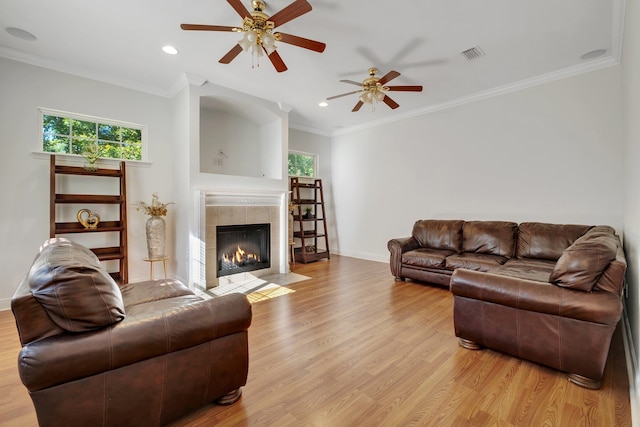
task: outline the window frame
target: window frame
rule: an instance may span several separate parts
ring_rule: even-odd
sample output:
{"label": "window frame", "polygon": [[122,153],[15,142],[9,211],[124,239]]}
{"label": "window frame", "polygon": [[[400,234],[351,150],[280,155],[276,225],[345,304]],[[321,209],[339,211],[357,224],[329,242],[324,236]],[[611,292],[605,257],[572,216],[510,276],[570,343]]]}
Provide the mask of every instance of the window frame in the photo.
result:
{"label": "window frame", "polygon": [[[304,151],[289,149],[287,155],[287,173],[288,177],[309,178],[318,178],[319,159],[319,155],[316,153],[304,152]],[[313,176],[309,177],[310,176],[288,175],[288,160],[290,154],[306,156],[313,158]]]}
{"label": "window frame", "polygon": [[[44,128],[43,124],[44,116],[47,115],[68,119],[77,120],[126,128],[139,130],[141,137],[141,160],[110,157],[98,157],[102,161],[108,161],[121,162],[119,161],[142,163],[148,163],[147,136],[147,126],[139,124],[111,119],[100,117],[58,110],[42,107],[38,107],[39,129],[39,142],[38,149],[34,151],[40,154],[61,156],[65,156],[71,158],[83,158],[80,154],[44,151]],[[96,141],[98,141],[97,134]]]}

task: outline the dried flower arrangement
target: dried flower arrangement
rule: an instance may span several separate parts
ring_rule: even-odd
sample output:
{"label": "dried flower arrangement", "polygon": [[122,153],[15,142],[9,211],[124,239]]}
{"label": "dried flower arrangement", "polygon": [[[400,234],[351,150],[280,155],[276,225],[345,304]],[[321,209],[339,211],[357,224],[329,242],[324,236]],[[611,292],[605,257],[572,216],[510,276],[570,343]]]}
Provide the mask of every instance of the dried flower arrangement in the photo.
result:
{"label": "dried flower arrangement", "polygon": [[154,216],[163,216],[167,215],[167,206],[174,203],[172,202],[166,203],[162,203],[159,201],[157,193],[152,193],[152,200],[151,205],[141,201],[134,203],[134,205],[138,211],[144,211],[147,215]]}

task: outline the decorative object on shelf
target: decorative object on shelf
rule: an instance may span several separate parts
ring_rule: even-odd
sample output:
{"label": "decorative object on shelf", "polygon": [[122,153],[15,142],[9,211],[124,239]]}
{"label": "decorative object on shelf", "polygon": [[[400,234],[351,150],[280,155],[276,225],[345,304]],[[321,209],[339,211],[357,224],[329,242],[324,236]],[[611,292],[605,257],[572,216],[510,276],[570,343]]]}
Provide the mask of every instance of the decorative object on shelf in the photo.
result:
{"label": "decorative object on shelf", "polygon": [[84,226],[85,229],[96,229],[100,221],[100,217],[97,213],[93,213],[88,209],[82,209],[77,212],[77,219],[80,224]]}
{"label": "decorative object on shelf", "polygon": [[84,165],[85,169],[89,171],[96,171],[98,168],[96,162],[100,155],[102,151],[98,143],[94,142],[88,144],[85,149],[82,155],[88,163]]}
{"label": "decorative object on shelf", "polygon": [[305,214],[303,216],[304,219],[312,219],[313,217],[312,213],[312,209],[311,207],[307,207],[305,210]]}
{"label": "decorative object on shelf", "polygon": [[148,260],[158,260],[165,257],[165,247],[166,225],[163,217],[167,215],[167,206],[174,202],[162,203],[159,201],[157,193],[153,193],[151,205],[141,201],[134,204],[137,211],[144,211],[149,217],[146,222],[146,229],[148,256]]}

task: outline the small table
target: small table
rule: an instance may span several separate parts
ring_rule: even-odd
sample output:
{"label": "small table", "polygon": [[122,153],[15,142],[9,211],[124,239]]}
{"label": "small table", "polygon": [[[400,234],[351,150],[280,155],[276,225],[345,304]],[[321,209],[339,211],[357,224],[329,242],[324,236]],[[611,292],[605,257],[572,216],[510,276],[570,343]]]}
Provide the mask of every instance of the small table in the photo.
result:
{"label": "small table", "polygon": [[170,258],[167,256],[163,257],[157,258],[144,258],[144,262],[145,261],[150,263],[150,279],[154,281],[154,263],[157,262],[162,262],[163,264],[164,276],[165,280],[167,277],[166,265],[166,261]]}

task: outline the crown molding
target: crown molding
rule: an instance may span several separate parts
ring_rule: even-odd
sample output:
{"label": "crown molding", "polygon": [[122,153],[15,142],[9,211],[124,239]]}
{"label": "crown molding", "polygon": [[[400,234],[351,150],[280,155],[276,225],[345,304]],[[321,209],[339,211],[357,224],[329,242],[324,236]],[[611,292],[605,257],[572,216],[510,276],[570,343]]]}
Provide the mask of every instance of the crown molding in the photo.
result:
{"label": "crown molding", "polygon": [[113,85],[149,94],[169,98],[173,97],[171,91],[167,89],[141,83],[126,79],[117,78],[110,74],[97,72],[88,68],[68,65],[58,61],[31,55],[12,49],[0,45],[0,56],[9,59],[35,66],[72,75],[78,77]]}

